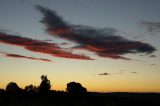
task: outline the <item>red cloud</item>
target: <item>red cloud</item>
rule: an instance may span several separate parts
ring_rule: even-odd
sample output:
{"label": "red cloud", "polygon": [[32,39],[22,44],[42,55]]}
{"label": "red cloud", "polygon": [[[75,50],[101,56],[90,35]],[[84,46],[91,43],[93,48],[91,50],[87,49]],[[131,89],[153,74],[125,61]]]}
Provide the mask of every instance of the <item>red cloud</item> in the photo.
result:
{"label": "red cloud", "polygon": [[20,58],[29,59],[34,60],[38,60],[48,62],[53,62],[51,60],[42,58],[38,58],[26,56],[21,55],[17,54],[4,53],[3,51],[2,55],[3,54],[7,57]]}
{"label": "red cloud", "polygon": [[56,45],[57,44],[45,42],[44,41],[36,40],[28,38],[17,36],[15,36],[3,33],[0,33],[0,42],[3,43],[13,45],[19,46],[24,48],[30,51],[34,52],[43,53],[58,57],[70,58],[77,59],[91,60],[92,59],[88,57],[83,55],[73,54],[64,50]]}
{"label": "red cloud", "polygon": [[[101,57],[103,57],[115,59],[121,59],[130,60],[130,59],[123,57],[122,56],[122,55],[130,53],[143,53],[150,54],[157,50],[151,45],[150,44],[139,41],[130,40],[120,36],[117,36],[117,30],[113,28],[98,28],[90,26],[82,25],[76,25],[68,24],[68,22],[64,21],[62,17],[57,14],[56,12],[46,8],[39,6],[37,6],[37,9],[42,13],[44,17],[42,18],[41,22],[46,25],[46,30],[50,35],[57,36],[64,39],[75,42],[76,43],[81,46],[75,47],[72,49],[83,49],[88,50],[95,53],[96,54]],[[160,25],[158,24],[156,24],[156,27]]]}

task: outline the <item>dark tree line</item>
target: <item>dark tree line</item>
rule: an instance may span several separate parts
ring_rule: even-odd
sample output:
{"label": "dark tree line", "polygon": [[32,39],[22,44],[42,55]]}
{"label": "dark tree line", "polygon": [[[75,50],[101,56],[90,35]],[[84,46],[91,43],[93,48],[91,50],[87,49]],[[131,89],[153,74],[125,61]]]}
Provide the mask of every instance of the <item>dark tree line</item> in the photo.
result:
{"label": "dark tree line", "polygon": [[[22,89],[14,82],[9,82],[6,87],[6,90],[1,89],[2,92],[2,90],[7,92],[10,93],[15,93],[13,94],[19,93],[25,91],[23,92],[32,93],[47,94],[48,94],[52,91],[51,89],[51,85],[50,81],[47,77],[47,75],[42,75],[41,78],[41,82],[39,86],[35,86],[31,84],[24,87],[26,88]],[[78,96],[76,95],[80,96],[85,95],[87,93],[87,89],[80,84],[81,83],[74,82],[70,82],[68,83],[67,84],[66,93],[73,96]]]}
{"label": "dark tree line", "polygon": [[66,87],[66,91],[57,91],[51,90],[51,85],[50,81],[45,74],[40,77],[41,81],[38,87],[31,84],[24,87],[26,88],[22,89],[14,82],[11,82],[7,84],[6,89],[0,89],[0,106],[160,106],[159,97],[160,99],[160,94],[150,93],[105,93],[91,92],[87,92],[87,89],[84,87],[79,83],[75,82],[71,82],[67,83]]}

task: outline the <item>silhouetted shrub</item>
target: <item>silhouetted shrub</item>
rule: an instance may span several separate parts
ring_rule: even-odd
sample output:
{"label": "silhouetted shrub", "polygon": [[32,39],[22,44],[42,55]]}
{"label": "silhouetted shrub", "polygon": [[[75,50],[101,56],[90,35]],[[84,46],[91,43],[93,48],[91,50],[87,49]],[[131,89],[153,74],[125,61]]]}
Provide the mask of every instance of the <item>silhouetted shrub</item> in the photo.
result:
{"label": "silhouetted shrub", "polygon": [[17,93],[21,90],[18,85],[14,82],[9,82],[11,83],[8,83],[6,87],[6,91],[12,93]]}
{"label": "silhouetted shrub", "polygon": [[39,92],[43,94],[47,94],[50,90],[51,87],[50,82],[48,79],[46,75],[42,75],[41,78],[42,81],[41,82],[39,88]]}
{"label": "silhouetted shrub", "polygon": [[66,89],[69,94],[73,95],[82,96],[80,95],[85,95],[87,93],[87,89],[83,87],[80,83],[72,82],[71,82],[67,84],[67,88]]}
{"label": "silhouetted shrub", "polygon": [[32,91],[33,87],[32,83],[31,85],[25,86],[25,91],[29,92]]}
{"label": "silhouetted shrub", "polygon": [[6,92],[5,91],[5,90],[0,88],[0,95]]}
{"label": "silhouetted shrub", "polygon": [[31,84],[27,86],[25,86],[25,91],[33,93],[34,91],[34,93],[37,92],[38,92],[38,87],[34,86]]}

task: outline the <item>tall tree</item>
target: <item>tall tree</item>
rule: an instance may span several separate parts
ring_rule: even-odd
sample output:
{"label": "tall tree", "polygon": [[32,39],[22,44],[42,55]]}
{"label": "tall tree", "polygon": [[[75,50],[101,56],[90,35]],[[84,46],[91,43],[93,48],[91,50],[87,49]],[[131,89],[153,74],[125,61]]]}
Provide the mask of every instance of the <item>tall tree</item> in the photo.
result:
{"label": "tall tree", "polygon": [[45,94],[49,92],[51,87],[50,81],[48,80],[47,75],[43,75],[42,74],[41,79],[42,80],[39,87],[39,92]]}

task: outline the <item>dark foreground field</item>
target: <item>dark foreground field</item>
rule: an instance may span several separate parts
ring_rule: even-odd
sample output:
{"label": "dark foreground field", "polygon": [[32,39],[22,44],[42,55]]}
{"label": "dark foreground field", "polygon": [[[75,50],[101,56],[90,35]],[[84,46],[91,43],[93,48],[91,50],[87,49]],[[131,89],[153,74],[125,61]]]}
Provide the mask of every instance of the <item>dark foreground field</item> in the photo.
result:
{"label": "dark foreground field", "polygon": [[0,106],[160,106],[160,94],[158,93],[88,93],[85,95],[78,96],[74,95],[69,95],[65,92],[53,92],[46,95],[42,94],[34,93],[28,93],[22,94],[24,93],[16,94],[12,94],[4,92],[0,94]]}

